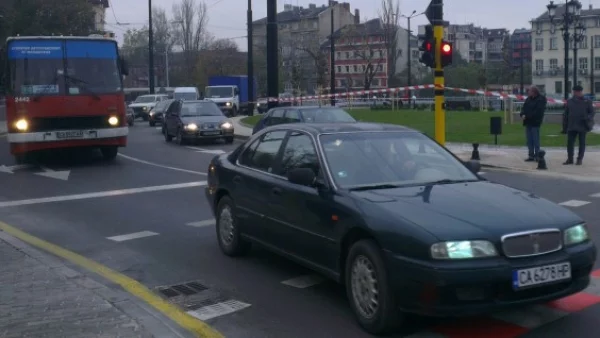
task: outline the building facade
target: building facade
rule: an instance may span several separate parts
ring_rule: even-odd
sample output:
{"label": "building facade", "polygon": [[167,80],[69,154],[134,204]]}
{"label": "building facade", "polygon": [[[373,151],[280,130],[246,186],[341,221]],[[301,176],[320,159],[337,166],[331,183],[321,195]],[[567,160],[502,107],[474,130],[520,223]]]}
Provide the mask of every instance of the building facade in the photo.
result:
{"label": "building facade", "polygon": [[531,64],[532,60],[532,34],[531,30],[522,28],[523,29],[515,29],[510,38],[511,58],[512,65],[515,69],[523,66],[527,64]]}
{"label": "building facade", "polygon": [[[310,4],[306,7],[284,4],[284,11],[277,14],[278,33],[281,76],[283,81],[284,91],[291,92],[297,92],[311,94],[316,92],[319,86],[324,86],[324,80],[327,76],[318,65],[326,62],[326,57],[321,54],[321,46],[328,38],[331,33],[331,11],[333,11],[334,19],[334,30],[338,30],[342,27],[354,24],[360,15],[357,9],[352,14],[349,3],[340,3],[331,0],[329,6]],[[266,51],[267,40],[266,35],[267,18],[263,18],[253,22],[253,43],[255,51]]]}
{"label": "building facade", "polygon": [[[564,96],[564,73],[565,65],[564,54],[565,46],[560,29],[551,24],[547,12],[532,21],[532,84],[537,86],[548,95]],[[581,11],[581,20],[586,28],[586,36],[578,45],[578,52],[576,65],[574,70],[573,53],[573,43],[569,47],[569,57],[567,61],[569,73],[569,80],[567,84],[568,91],[572,88],[573,74],[577,71],[577,84],[583,86],[585,93],[597,93],[600,89],[600,9],[595,9],[591,7]],[[563,4],[555,11],[558,18],[564,13],[565,8]]]}
{"label": "building facade", "polygon": [[105,24],[106,20],[105,16],[106,10],[109,6],[109,0],[88,0],[93,6],[95,17],[95,30],[98,32],[105,32]]}

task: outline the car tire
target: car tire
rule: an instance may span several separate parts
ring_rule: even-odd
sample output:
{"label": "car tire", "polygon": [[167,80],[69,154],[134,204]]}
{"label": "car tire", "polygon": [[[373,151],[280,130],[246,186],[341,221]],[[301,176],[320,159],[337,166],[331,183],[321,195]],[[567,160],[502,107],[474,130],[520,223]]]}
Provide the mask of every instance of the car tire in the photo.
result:
{"label": "car tire", "polygon": [[118,152],[118,147],[116,146],[108,146],[100,148],[103,158],[108,161],[114,160],[117,156]]}
{"label": "car tire", "polygon": [[164,138],[166,142],[171,142],[173,138],[168,132],[166,127],[163,127],[163,132]]}
{"label": "car tire", "polygon": [[184,145],[185,143],[185,141],[183,137],[183,133],[181,129],[179,129],[175,138],[175,143],[179,145]]}
{"label": "car tire", "polygon": [[156,126],[156,122],[150,121],[149,123],[150,127],[155,127]]}
{"label": "car tire", "polygon": [[228,196],[224,196],[219,201],[216,214],[216,231],[218,243],[221,250],[225,255],[233,257],[247,254],[251,248],[251,243],[241,238],[240,232],[237,226],[237,218],[235,215],[235,206],[233,200]]}
{"label": "car tire", "polygon": [[[361,240],[352,245],[347,256],[345,270],[345,283],[348,300],[360,326],[369,333],[376,335],[380,335],[389,333],[401,325],[402,315],[396,306],[396,302],[389,281],[384,261],[381,255],[381,250],[373,240]],[[377,293],[369,293],[369,288],[377,288]],[[376,302],[373,302],[373,297],[376,297]]]}
{"label": "car tire", "polygon": [[225,137],[225,143],[230,144],[232,144],[234,141],[234,137],[230,136],[232,137]]}

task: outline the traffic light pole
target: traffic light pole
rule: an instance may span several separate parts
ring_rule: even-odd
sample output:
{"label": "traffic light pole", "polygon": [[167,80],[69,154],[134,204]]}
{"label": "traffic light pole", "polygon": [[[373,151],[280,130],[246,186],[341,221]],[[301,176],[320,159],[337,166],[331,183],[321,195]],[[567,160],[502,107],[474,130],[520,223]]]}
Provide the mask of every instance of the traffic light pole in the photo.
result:
{"label": "traffic light pole", "polygon": [[[441,53],[436,51],[435,56],[434,83],[435,87],[434,91],[435,99],[435,138],[438,143],[445,146],[446,133],[445,120],[444,94],[445,92],[444,85],[445,87],[444,69],[442,65]],[[444,25],[434,25],[435,50],[440,52],[444,33]]]}

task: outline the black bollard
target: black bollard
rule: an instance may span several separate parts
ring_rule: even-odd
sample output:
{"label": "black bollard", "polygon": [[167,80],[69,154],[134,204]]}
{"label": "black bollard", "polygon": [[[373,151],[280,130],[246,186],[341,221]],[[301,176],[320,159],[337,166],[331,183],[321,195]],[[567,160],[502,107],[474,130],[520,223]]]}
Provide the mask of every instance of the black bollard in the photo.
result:
{"label": "black bollard", "polygon": [[546,153],[544,150],[540,150],[538,154],[538,162],[537,169],[540,170],[546,170],[548,169],[547,164],[545,158]]}
{"label": "black bollard", "polygon": [[472,154],[471,156],[471,160],[480,160],[480,156],[479,151],[478,149],[479,145],[478,143],[474,143],[472,144],[473,148]]}

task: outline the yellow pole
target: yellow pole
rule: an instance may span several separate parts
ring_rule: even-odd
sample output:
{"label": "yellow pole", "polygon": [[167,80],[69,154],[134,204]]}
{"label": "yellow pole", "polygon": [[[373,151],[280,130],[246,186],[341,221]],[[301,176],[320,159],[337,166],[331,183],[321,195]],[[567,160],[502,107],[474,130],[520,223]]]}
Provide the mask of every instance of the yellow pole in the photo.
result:
{"label": "yellow pole", "polygon": [[435,95],[435,138],[438,143],[445,146],[446,138],[445,113],[444,100],[444,71],[441,65],[441,45],[444,33],[444,25],[434,25],[435,51],[435,60],[434,83],[435,87],[434,91]]}

